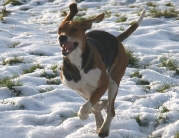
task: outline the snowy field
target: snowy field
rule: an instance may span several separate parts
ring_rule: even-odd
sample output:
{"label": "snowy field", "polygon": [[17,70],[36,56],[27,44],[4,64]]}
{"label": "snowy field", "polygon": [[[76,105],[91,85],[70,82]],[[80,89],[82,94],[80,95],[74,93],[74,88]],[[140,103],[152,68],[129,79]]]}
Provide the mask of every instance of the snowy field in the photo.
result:
{"label": "snowy field", "polygon": [[[0,138],[97,138],[95,131],[95,122],[93,114],[90,114],[88,120],[82,121],[76,115],[80,106],[85,102],[80,96],[60,83],[59,72],[59,67],[62,61],[61,51],[57,41],[57,29],[60,23],[68,11],[68,5],[76,0],[67,0],[19,0],[20,3],[11,2],[13,0],[8,0],[12,3],[1,2],[0,11],[0,95]],[[146,15],[140,27],[127,39],[123,43],[131,58],[130,63],[122,80],[115,104],[116,115],[112,122],[109,138],[179,138],[179,38],[179,0],[158,0],[154,1],[136,0],[77,0],[79,11],[76,20],[87,18],[105,11],[106,16],[102,22],[93,24],[93,29],[98,29],[107,31],[115,35],[119,34],[130,26],[134,21],[138,19],[142,10],[146,9]],[[105,94],[103,98],[107,98]]]}

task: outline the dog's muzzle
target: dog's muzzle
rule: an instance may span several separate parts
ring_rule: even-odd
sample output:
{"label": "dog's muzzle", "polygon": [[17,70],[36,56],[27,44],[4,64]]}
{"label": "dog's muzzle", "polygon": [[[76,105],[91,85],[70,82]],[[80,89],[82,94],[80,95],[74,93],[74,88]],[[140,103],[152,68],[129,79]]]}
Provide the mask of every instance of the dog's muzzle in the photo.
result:
{"label": "dog's muzzle", "polygon": [[62,43],[63,43],[67,41],[68,37],[65,35],[60,35],[59,40],[60,46],[61,44]]}
{"label": "dog's muzzle", "polygon": [[75,49],[77,49],[75,48],[79,45],[78,44],[77,42],[73,42],[67,41],[68,37],[65,35],[61,35],[59,38],[59,42],[62,48],[62,54],[63,56],[67,56]]}

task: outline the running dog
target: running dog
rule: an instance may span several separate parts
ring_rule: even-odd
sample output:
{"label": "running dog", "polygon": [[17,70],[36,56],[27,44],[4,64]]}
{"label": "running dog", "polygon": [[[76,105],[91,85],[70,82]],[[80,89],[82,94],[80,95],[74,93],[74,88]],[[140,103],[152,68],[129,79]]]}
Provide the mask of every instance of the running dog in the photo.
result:
{"label": "running dog", "polygon": [[[111,122],[115,114],[114,104],[120,82],[125,72],[126,68],[128,64],[128,58],[125,51],[123,44],[121,42],[133,33],[137,29],[143,18],[145,14],[145,11],[143,11],[140,17],[136,22],[120,35],[116,37],[107,32],[97,30],[86,33],[85,32],[92,27],[92,22],[98,22],[102,21],[104,17],[104,13],[101,14],[91,19],[83,21],[74,21],[73,18],[78,12],[76,3],[72,3],[69,7],[70,11],[68,15],[64,19],[60,25],[58,29],[58,38],[62,53],[63,57],[63,63],[60,69],[60,73],[61,81],[64,85],[74,90],[86,100],[86,101],[80,108],[77,114],[80,119],[83,120],[87,119],[91,112],[94,114],[96,122],[98,137],[107,137],[109,134],[109,130]],[[108,89],[108,99],[104,100],[99,100],[104,94]],[[105,108],[107,113],[107,114],[104,120],[100,111]]]}

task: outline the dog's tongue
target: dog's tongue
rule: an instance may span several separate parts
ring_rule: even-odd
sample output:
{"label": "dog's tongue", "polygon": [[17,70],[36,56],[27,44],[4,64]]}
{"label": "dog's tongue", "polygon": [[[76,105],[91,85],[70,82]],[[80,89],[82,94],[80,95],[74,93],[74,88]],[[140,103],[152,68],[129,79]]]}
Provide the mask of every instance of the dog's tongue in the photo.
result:
{"label": "dog's tongue", "polygon": [[72,42],[67,42],[63,44],[62,47],[62,53],[67,53],[71,51],[74,46],[74,43]]}

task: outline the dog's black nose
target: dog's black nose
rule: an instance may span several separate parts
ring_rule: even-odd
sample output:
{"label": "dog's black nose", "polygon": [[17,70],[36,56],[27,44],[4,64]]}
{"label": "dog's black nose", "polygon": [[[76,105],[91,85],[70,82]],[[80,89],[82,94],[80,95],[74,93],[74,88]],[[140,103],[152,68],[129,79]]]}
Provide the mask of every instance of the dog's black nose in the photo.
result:
{"label": "dog's black nose", "polygon": [[60,43],[64,43],[67,39],[67,36],[65,35],[61,35],[59,38]]}

